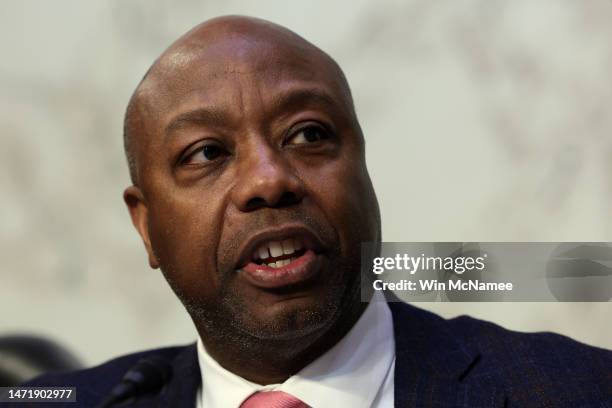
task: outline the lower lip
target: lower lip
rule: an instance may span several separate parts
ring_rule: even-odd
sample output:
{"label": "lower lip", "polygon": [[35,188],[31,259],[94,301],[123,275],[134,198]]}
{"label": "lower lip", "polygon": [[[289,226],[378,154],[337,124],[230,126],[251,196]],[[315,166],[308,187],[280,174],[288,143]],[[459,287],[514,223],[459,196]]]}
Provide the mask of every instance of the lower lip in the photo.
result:
{"label": "lower lip", "polygon": [[286,265],[277,268],[273,268],[264,264],[249,263],[241,269],[244,273],[245,277],[254,285],[263,288],[276,288],[296,284],[304,281],[314,276],[319,269],[318,264],[319,264],[317,255],[311,250],[307,250],[303,255]]}

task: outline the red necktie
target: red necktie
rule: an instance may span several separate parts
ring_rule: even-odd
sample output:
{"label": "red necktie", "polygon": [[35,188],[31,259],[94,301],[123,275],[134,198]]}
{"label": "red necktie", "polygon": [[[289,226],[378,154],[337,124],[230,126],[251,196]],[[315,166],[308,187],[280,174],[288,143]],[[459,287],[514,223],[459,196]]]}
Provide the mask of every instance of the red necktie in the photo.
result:
{"label": "red necktie", "polygon": [[253,394],[240,405],[240,408],[310,408],[308,405],[291,395],[281,391],[270,391],[268,392],[257,392]]}

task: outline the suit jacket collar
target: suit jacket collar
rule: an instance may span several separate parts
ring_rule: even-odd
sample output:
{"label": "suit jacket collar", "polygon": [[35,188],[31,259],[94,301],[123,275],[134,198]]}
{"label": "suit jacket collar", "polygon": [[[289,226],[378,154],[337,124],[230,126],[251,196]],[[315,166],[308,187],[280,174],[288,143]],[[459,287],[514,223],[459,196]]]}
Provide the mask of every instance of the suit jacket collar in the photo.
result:
{"label": "suit jacket collar", "polygon": [[173,371],[173,375],[169,383],[165,386],[160,395],[158,405],[160,407],[178,407],[191,408],[195,407],[196,397],[197,391],[201,384],[201,377],[198,363],[196,343],[188,346],[172,360]]}

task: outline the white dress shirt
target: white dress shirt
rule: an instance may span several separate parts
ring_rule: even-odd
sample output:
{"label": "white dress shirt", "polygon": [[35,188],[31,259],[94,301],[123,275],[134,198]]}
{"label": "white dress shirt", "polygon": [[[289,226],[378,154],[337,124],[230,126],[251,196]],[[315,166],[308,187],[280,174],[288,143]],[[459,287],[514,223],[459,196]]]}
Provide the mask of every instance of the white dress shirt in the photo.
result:
{"label": "white dress shirt", "polygon": [[373,299],[355,325],[344,338],[324,354],[282,383],[263,386],[246,380],[228,371],[218,364],[206,351],[200,338],[198,338],[197,351],[202,380],[202,384],[197,393],[196,408],[238,408],[244,400],[256,391],[282,391],[292,395],[314,408],[338,407],[367,408],[392,408],[394,401],[394,381],[395,343],[391,313],[381,294],[376,292],[374,296],[379,296],[377,302]]}

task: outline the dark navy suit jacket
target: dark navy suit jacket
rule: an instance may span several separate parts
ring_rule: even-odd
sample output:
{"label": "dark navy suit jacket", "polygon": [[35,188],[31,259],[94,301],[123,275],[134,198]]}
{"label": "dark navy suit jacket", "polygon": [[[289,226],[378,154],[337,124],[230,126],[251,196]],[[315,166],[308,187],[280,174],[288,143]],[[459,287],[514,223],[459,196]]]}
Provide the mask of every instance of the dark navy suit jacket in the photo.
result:
{"label": "dark navy suit jacket", "polygon": [[[491,323],[464,316],[448,320],[431,313],[403,303],[389,303],[392,312],[396,342],[395,387],[395,407],[572,407],[612,407],[612,351],[591,347],[552,333],[527,334],[509,331]],[[78,404],[68,403],[65,407],[95,407],[120,380],[123,375],[141,358],[155,354],[170,360],[174,375],[161,391],[120,406],[194,408],[197,389],[201,381],[195,343],[187,346],[158,349],[124,356],[93,368],[69,373],[45,375],[26,384],[32,386],[76,386]]]}

